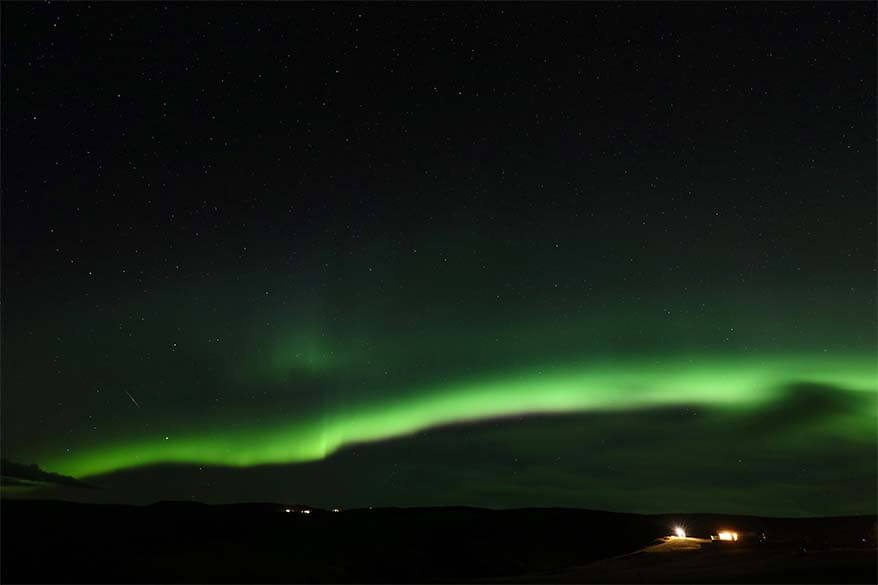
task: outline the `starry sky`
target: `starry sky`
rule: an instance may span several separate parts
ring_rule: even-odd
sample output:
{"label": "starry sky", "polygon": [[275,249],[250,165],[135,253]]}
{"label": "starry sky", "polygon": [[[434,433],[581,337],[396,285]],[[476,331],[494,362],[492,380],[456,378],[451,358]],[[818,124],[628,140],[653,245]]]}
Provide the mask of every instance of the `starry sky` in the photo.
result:
{"label": "starry sky", "polygon": [[787,515],[875,513],[878,398],[876,283],[876,10],[875,3],[757,4],[113,4],[3,3],[2,14],[2,457],[85,480],[101,489],[44,488],[39,496],[142,504],[164,499],[306,502],[318,506],[418,505],[567,506],[638,512],[700,511]]}

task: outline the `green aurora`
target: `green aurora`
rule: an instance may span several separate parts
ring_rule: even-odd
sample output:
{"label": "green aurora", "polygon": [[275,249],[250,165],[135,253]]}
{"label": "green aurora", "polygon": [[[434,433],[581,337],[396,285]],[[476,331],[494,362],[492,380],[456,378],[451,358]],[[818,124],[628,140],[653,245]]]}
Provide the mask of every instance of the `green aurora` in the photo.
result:
{"label": "green aurora", "polygon": [[[795,381],[833,386],[874,398],[876,391],[876,369],[872,356],[843,359],[804,355],[788,358],[706,360],[686,359],[586,365],[574,369],[550,368],[492,379],[473,380],[410,392],[408,397],[357,405],[324,413],[318,418],[272,422],[237,431],[213,429],[198,434],[146,437],[91,449],[76,450],[60,458],[48,459],[43,466],[50,471],[82,477],[148,464],[174,462],[244,466],[273,463],[296,463],[321,459],[352,443],[397,437],[438,425],[523,414],[635,409],[676,405],[692,405],[733,410],[757,409],[783,397],[786,385]],[[867,408],[854,420],[834,420],[833,434],[866,441],[874,434],[877,410]]]}
{"label": "green aurora", "polygon": [[[35,320],[11,320],[22,342],[7,351],[3,386],[54,388],[58,407],[47,412],[39,392],[3,395],[21,417],[4,419],[4,455],[100,485],[143,472],[156,478],[149,491],[170,498],[196,496],[207,500],[296,498],[319,503],[326,487],[302,488],[323,464],[373,478],[325,502],[359,506],[374,500],[397,504],[551,505],[598,506],[620,510],[662,511],[660,501],[677,509],[716,509],[710,498],[720,498],[720,507],[740,512],[783,511],[794,514],[869,511],[878,418],[878,373],[869,288],[836,286],[764,291],[736,288],[727,293],[654,294],[634,299],[609,291],[551,290],[535,304],[529,296],[460,304],[445,291],[430,291],[425,279],[410,279],[398,305],[365,293],[361,274],[354,273],[322,299],[301,290],[281,295],[285,281],[261,277],[257,284],[197,281],[151,293],[148,312],[137,295],[112,302],[102,312],[46,310]],[[227,487],[228,496],[214,496],[198,487],[201,469],[257,470],[265,466],[288,470],[300,479],[264,480],[266,492]],[[866,490],[843,501],[828,504],[821,494],[841,476]],[[693,494],[692,481],[703,473],[741,488],[703,486]],[[111,489],[86,493],[69,489],[58,497],[120,498]],[[176,466],[167,481],[193,484],[165,493],[160,478],[166,465]],[[410,488],[401,492],[383,483],[402,469]],[[458,448],[492,453],[488,460],[462,461]],[[635,468],[656,485],[638,495]],[[365,442],[376,461],[369,465],[355,461]],[[406,444],[421,455],[399,468]],[[39,355],[63,356],[57,366],[43,367]],[[536,462],[526,470],[507,467],[523,457]],[[25,422],[35,420],[57,432],[41,433]],[[784,473],[811,478],[791,487]],[[215,304],[204,304],[210,290],[223,291]],[[709,444],[695,447],[687,436],[705,437]],[[755,466],[735,471],[738,459]],[[666,471],[653,469],[653,461],[665,461]],[[462,434],[454,430],[460,422],[472,430]],[[210,485],[239,481],[224,476]],[[219,313],[224,305],[243,309]]]}

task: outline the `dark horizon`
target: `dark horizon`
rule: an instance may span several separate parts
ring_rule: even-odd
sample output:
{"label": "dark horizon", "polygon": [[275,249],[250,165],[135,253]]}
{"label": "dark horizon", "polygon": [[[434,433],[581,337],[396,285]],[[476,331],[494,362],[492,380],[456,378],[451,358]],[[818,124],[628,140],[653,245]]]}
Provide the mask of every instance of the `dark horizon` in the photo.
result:
{"label": "dark horizon", "polygon": [[575,507],[547,506],[517,507],[502,507],[455,505],[429,506],[371,506],[344,508],[316,506],[306,502],[294,501],[234,501],[219,503],[210,503],[192,500],[159,500],[146,504],[128,503],[119,503],[58,498],[8,497],[3,499],[13,505],[49,506],[81,506],[85,508],[107,509],[111,508],[152,509],[166,507],[225,509],[258,509],[263,512],[282,513],[287,509],[292,513],[302,514],[301,510],[328,515],[333,513],[354,512],[361,513],[369,511],[382,512],[463,511],[508,513],[527,512],[560,512],[601,514],[612,516],[626,516],[668,519],[668,533],[672,532],[674,519],[743,519],[789,521],[836,520],[858,519],[878,521],[876,514],[871,513],[825,516],[783,516],[704,511],[666,511],[645,513]]}
{"label": "dark horizon", "polygon": [[[647,516],[561,509],[494,510],[453,508],[425,509],[360,509],[339,512],[285,513],[281,506],[240,505],[207,506],[177,501],[144,509],[3,500],[4,555],[13,560],[2,564],[3,582],[493,582],[723,582],[750,583],[781,582],[874,582],[875,517],[800,519],[679,515]],[[723,543],[707,538],[732,528],[739,540]],[[45,532],[45,525],[74,526],[78,538],[71,540],[67,530]],[[668,537],[668,533],[684,526],[687,536]],[[48,551],[54,562],[44,562]]]}

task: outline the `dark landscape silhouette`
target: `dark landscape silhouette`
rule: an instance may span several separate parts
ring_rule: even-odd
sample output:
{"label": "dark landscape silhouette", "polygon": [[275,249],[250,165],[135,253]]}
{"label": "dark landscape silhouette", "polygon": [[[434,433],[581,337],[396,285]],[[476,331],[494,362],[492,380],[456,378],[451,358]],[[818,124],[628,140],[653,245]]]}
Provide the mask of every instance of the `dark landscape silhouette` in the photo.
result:
{"label": "dark landscape silhouette", "polygon": [[[389,508],[328,511],[301,504],[250,503],[214,506],[190,502],[163,502],[141,507],[7,499],[2,502],[3,582],[184,582],[777,582],[800,583],[875,583],[876,517],[868,516],[825,518],[767,518],[706,514],[640,515],[569,509]],[[684,526],[695,547],[677,551],[670,536],[676,526]],[[722,529],[735,530],[742,538],[734,543],[699,543]],[[665,541],[671,544],[655,551],[647,547]]]}

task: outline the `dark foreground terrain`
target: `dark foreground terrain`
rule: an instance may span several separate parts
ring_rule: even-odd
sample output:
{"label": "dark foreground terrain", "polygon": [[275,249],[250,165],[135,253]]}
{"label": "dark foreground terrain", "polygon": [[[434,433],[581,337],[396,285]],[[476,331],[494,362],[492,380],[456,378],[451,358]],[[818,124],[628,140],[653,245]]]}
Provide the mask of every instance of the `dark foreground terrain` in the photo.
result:
{"label": "dark foreground terrain", "polygon": [[[346,510],[337,512],[298,508],[272,504],[213,506],[185,503],[162,503],[146,507],[104,506],[58,502],[3,500],[2,505],[2,582],[662,582],[777,582],[876,583],[875,516],[814,519],[779,519],[708,515],[638,515],[562,509],[491,510],[464,508]],[[690,535],[706,537],[722,528],[737,530],[742,541],[720,545],[702,541],[660,542],[678,524],[685,525]]]}

